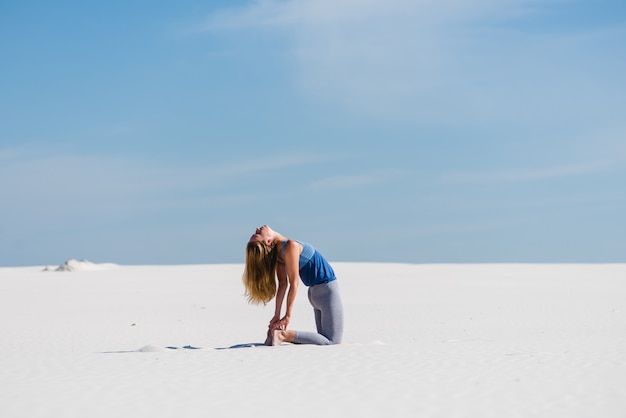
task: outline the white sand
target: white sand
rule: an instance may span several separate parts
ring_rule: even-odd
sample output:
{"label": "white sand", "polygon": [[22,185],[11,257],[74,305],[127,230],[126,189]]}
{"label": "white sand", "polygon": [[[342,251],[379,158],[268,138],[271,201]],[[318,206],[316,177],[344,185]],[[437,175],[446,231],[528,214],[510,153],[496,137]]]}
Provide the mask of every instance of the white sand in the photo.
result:
{"label": "white sand", "polygon": [[[346,316],[345,344],[329,347],[283,345],[279,347],[221,348],[264,341],[272,307],[249,306],[242,295],[241,265],[153,266],[95,266],[70,272],[42,271],[44,267],[0,268],[0,363],[1,375],[0,418],[73,417],[320,417],[626,417],[626,265],[424,265],[335,263],[344,301]],[[302,286],[291,327],[314,330],[313,317]],[[203,349],[166,349],[193,345]]]}

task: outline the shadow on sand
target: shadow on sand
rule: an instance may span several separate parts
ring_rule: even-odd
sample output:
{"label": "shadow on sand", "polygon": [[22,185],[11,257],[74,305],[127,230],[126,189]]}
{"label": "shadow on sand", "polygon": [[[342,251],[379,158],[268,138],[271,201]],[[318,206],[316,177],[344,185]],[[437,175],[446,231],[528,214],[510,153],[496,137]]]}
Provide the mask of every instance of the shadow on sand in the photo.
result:
{"label": "shadow on sand", "polygon": [[176,346],[169,346],[163,347],[148,345],[135,350],[104,351],[99,353],[106,354],[138,353],[143,352],[163,352],[179,350],[223,350],[245,348],[262,347],[266,347],[265,343],[259,342],[255,342],[253,343],[248,343],[236,344],[231,346],[225,347],[219,347],[211,348],[188,345],[180,347]]}
{"label": "shadow on sand", "polygon": [[223,347],[215,348],[216,350],[233,349],[243,348],[262,347],[266,347],[268,346],[264,343],[260,342],[255,342],[257,343],[248,343],[238,344],[227,347]]}

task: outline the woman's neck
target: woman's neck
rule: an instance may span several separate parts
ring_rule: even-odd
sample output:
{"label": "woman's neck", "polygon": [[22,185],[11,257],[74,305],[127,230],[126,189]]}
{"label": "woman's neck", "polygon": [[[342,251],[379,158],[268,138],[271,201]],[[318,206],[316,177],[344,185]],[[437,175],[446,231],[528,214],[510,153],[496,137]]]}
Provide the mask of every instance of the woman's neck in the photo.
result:
{"label": "woman's neck", "polygon": [[272,240],[273,244],[279,245],[286,241],[288,241],[288,239],[281,234],[277,232],[276,231]]}

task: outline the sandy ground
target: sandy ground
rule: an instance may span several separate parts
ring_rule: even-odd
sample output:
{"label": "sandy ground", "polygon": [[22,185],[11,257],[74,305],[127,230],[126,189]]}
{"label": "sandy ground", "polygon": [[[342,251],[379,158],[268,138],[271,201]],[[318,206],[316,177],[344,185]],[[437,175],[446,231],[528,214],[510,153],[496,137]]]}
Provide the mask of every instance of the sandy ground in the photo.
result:
{"label": "sandy ground", "polygon": [[[626,264],[551,264],[436,265],[332,263],[339,278],[346,317],[344,344],[330,347],[286,345],[275,347],[260,346],[274,308],[246,304],[241,281],[243,265],[131,266],[77,264],[72,271],[43,271],[44,266],[0,269],[0,367],[2,371],[0,416],[5,418],[68,417],[204,417],[209,416],[388,417],[626,417]],[[314,330],[313,314],[301,285],[291,326],[295,329]]]}

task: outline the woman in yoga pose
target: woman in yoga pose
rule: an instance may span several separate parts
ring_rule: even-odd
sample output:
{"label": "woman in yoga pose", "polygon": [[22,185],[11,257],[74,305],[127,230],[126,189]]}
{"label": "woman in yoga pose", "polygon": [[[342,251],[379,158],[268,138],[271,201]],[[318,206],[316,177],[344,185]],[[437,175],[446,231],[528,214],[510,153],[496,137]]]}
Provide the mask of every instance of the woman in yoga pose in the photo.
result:
{"label": "woman in yoga pose", "polygon": [[[324,257],[308,243],[287,238],[265,225],[256,229],[246,246],[246,260],[243,279],[248,299],[251,303],[267,303],[276,296],[274,317],[270,320],[266,345],[279,345],[283,342],[290,342],[298,344],[314,344],[321,345],[338,344],[342,341],[343,327],[343,309],[335,273]],[[288,329],[300,279],[308,289],[308,298],[314,310],[317,332],[305,332]],[[281,318],[282,306],[286,296],[286,313]]]}

